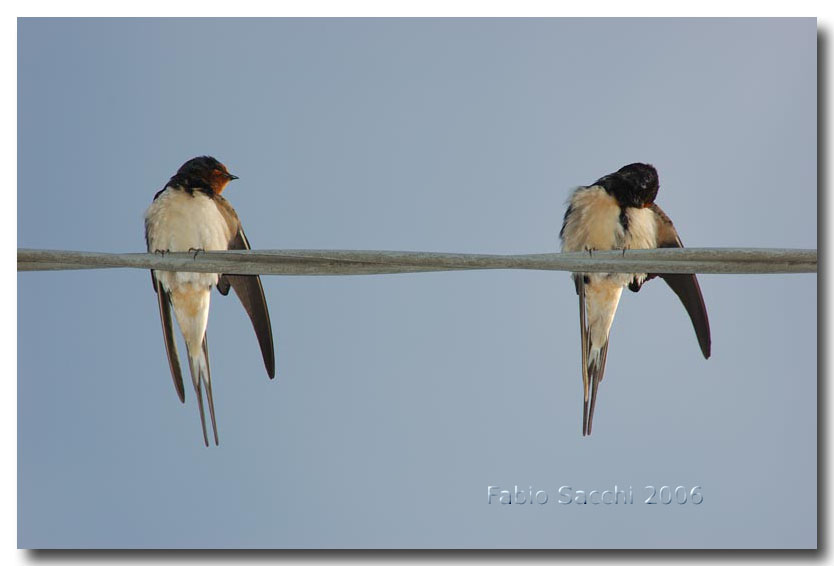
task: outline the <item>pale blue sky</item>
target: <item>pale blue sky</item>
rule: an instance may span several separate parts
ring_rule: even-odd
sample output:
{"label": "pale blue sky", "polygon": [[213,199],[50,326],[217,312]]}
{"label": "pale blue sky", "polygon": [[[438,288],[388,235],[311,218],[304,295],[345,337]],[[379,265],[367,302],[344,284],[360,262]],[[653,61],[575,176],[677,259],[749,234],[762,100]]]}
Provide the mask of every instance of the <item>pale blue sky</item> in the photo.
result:
{"label": "pale blue sky", "polygon": [[[264,277],[276,342],[278,381],[267,380],[253,332],[237,300],[214,294],[208,332],[221,447],[205,449],[191,389],[182,407],[170,382],[153,291],[146,270],[18,274],[18,545],[26,547],[809,547],[816,543],[816,500],[790,495],[816,485],[816,275],[700,276],[713,330],[713,357],[703,360],[686,313],[668,287],[654,281],[636,295],[626,291],[617,315],[592,438],[581,438],[581,386],[576,295],[567,274],[559,272],[477,272],[350,277]],[[154,194],[186,158],[211,153],[240,177],[227,191],[254,248],[320,248],[522,253],[556,251],[565,199],[572,189],[635,160],[652,162],[661,174],[659,200],[689,246],[816,247],[816,24],[814,20],[108,20],[23,20],[19,24],[18,246],[122,252],[144,249],[142,215]],[[703,485],[703,505],[487,506],[486,486],[516,484],[551,491],[564,484],[587,490],[626,485]]]}

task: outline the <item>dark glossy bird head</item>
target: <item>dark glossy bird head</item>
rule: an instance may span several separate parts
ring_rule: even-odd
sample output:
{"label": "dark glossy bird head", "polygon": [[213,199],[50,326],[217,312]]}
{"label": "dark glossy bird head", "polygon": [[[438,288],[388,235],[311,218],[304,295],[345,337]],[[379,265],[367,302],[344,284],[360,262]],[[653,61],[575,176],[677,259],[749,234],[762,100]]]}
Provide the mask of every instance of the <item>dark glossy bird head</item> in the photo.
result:
{"label": "dark glossy bird head", "polygon": [[633,188],[633,193],[635,201],[645,207],[653,203],[659,189],[659,182],[656,169],[651,164],[637,163],[633,163],[620,168],[617,173],[625,179]]}
{"label": "dark glossy bird head", "polygon": [[621,205],[639,208],[650,206],[655,200],[659,187],[657,171],[652,165],[641,163],[632,163],[621,168],[615,173],[606,176],[594,183],[603,187],[616,198]]}
{"label": "dark glossy bird head", "polygon": [[225,188],[229,181],[239,178],[229,173],[226,166],[213,157],[207,156],[200,156],[189,160],[183,164],[169,182],[168,186],[180,186],[188,190],[199,190],[211,194],[220,194]]}

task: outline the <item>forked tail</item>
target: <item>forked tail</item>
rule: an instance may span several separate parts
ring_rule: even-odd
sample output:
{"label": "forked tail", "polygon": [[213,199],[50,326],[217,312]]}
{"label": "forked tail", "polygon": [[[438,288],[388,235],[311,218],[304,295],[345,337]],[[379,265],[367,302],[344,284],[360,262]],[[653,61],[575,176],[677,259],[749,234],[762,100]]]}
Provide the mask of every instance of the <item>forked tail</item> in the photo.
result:
{"label": "forked tail", "polygon": [[581,358],[583,386],[583,409],[582,432],[583,436],[591,435],[594,412],[597,398],[599,384],[603,378],[609,342],[608,336],[602,346],[592,344],[591,334],[587,319],[586,286],[583,274],[579,274],[574,277],[579,297],[580,325],[582,354]]}
{"label": "forked tail", "polygon": [[192,355],[191,348],[188,349],[189,364],[193,383],[196,394],[201,422],[202,429],[205,445],[209,446],[205,417],[202,392],[203,385],[205,385],[207,399],[214,438],[215,445],[219,444],[212,393],[210,369],[207,342],[206,336],[204,336],[201,347],[196,356]]}

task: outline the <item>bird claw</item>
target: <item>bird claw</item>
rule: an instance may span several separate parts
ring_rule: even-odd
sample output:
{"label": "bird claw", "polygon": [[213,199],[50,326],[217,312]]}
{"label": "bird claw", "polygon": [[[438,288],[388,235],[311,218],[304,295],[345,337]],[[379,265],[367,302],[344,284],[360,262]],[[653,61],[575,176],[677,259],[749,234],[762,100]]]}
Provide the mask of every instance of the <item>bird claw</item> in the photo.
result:
{"label": "bird claw", "polygon": [[202,248],[189,248],[188,252],[193,252],[193,259],[196,259],[197,255],[201,252],[205,252],[206,251]]}
{"label": "bird claw", "polygon": [[169,252],[169,250],[165,249],[155,249],[153,253],[162,255],[164,257],[165,254]]}

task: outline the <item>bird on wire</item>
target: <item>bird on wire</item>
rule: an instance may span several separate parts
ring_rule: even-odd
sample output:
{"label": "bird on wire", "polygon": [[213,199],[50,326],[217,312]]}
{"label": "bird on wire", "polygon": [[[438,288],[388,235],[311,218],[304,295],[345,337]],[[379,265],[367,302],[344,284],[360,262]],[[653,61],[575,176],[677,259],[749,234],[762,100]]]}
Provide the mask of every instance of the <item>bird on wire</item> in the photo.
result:
{"label": "bird on wire", "polygon": [[[605,250],[648,249],[683,246],[672,221],[655,202],[659,187],[657,171],[651,164],[632,163],[611,174],[603,176],[591,185],[578,187],[570,197],[560,233],[563,252],[589,252]],[[711,352],[710,328],[706,309],[697,278],[694,274],[632,273],[572,273],[579,302],[583,395],[582,436],[591,434],[599,383],[603,380],[609,344],[609,334],[623,288],[627,286],[636,293],[646,281],[656,277],[663,278],[681,300],[690,317],[703,355],[708,359]]]}
{"label": "bird on wire", "polygon": [[[152,285],[156,293],[169,365],[176,391],[181,402],[185,400],[183,381],[172,323],[172,309],[184,339],[192,381],[196,394],[205,445],[209,447],[202,393],[204,387],[209,410],[215,445],[219,444],[212,391],[206,330],[210,303],[210,290],[215,285],[222,295],[227,295],[230,288],[234,290],[252,322],[260,347],[268,376],[275,378],[275,360],[271,324],[260,276],[151,270]],[[212,157],[202,156],[187,160],[155,196],[145,215],[145,237],[148,251],[157,253],[178,252],[194,252],[226,250],[249,250],[250,246],[235,210],[221,194],[229,182],[239,178],[228,172],[227,167]]]}

